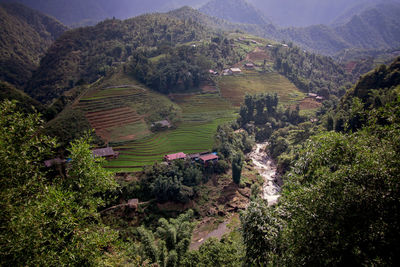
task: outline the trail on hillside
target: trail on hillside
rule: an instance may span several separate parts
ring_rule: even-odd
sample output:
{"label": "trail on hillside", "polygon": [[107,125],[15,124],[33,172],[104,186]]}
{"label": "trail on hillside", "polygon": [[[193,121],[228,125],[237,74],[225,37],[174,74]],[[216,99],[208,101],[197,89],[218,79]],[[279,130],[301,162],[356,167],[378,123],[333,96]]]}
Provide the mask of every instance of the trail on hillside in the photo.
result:
{"label": "trail on hillside", "polygon": [[264,151],[268,144],[269,143],[265,142],[266,143],[260,143],[256,145],[252,152],[248,155],[252,160],[255,166],[261,176],[263,177],[264,181],[262,194],[262,198],[268,201],[269,206],[273,205],[277,203],[280,196],[282,182],[277,176],[276,171],[276,167],[273,162],[269,155]]}

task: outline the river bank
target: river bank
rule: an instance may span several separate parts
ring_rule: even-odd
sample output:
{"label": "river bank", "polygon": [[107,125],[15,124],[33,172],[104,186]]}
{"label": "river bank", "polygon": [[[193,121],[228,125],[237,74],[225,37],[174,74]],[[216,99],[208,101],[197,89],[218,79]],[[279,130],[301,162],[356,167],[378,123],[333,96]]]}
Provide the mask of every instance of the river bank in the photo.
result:
{"label": "river bank", "polygon": [[[282,182],[277,175],[277,169],[273,161],[269,156],[266,149],[269,143],[266,142],[262,143],[256,144],[252,151],[247,156],[253,161],[253,167],[264,180],[262,187],[261,197],[268,202],[269,206],[276,204],[279,200]],[[233,230],[232,226],[231,228],[226,226],[231,223],[232,218],[236,218],[239,224],[238,212],[233,215],[222,222],[223,223],[216,224],[212,218],[206,218],[201,222],[202,228],[207,228],[214,225],[213,230],[205,231],[195,231],[190,249],[197,249],[208,239],[212,237],[220,239],[225,234]]]}
{"label": "river bank", "polygon": [[262,198],[268,201],[269,206],[273,205],[277,203],[280,196],[280,194],[282,183],[281,179],[277,175],[277,170],[276,166],[270,156],[266,153],[266,149],[268,145],[268,141],[263,143],[258,143],[253,150],[248,156],[252,160],[256,170],[257,170],[264,180],[264,183],[262,189]]}

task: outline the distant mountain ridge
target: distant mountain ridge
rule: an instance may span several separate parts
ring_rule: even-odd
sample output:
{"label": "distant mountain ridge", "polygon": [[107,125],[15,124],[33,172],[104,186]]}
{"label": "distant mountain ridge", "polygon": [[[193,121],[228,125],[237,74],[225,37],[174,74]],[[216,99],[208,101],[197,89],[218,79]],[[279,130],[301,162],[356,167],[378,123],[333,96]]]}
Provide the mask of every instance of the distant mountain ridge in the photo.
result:
{"label": "distant mountain ridge", "polygon": [[199,9],[199,11],[206,14],[211,16],[220,18],[229,21],[238,23],[253,24],[260,25],[269,24],[273,24],[270,20],[257,9],[252,5],[244,0],[212,0],[206,4]]}
{"label": "distant mountain ridge", "polygon": [[354,15],[358,14],[358,11],[363,11],[363,8],[381,3],[396,2],[400,2],[399,0],[334,0],[336,1],[328,0],[249,0],[247,1],[260,10],[276,24],[282,27],[304,27],[321,24],[330,25],[339,22],[339,18],[345,19]]}
{"label": "distant mountain ridge", "polygon": [[66,25],[93,25],[107,18],[112,18],[125,19],[146,13],[159,12],[165,12],[185,5],[189,5],[193,7],[198,7],[208,1],[206,0],[129,0],[46,0],[0,0],[0,2],[17,2],[55,17]]}
{"label": "distant mountain ridge", "polygon": [[6,81],[20,88],[23,87],[39,64],[41,58],[46,52],[48,47],[68,28],[53,18],[19,4],[0,4],[0,80]]}
{"label": "distant mountain ridge", "polygon": [[400,46],[400,3],[385,3],[376,5],[365,10],[361,13],[353,16],[348,22],[342,25],[331,27],[323,25],[317,25],[304,28],[289,28],[281,30],[282,38],[296,42],[302,46],[320,53],[332,55],[339,52],[344,49],[349,48],[372,49],[385,49]]}
{"label": "distant mountain ridge", "polygon": [[[355,48],[360,49],[382,49],[397,48],[400,44],[400,3],[391,2],[374,5],[356,14],[346,23],[334,26],[322,25],[315,25],[307,27],[299,28],[292,27],[288,28],[279,28],[269,23],[257,24],[231,22],[235,20],[226,15],[226,19],[214,17],[210,15],[206,15],[189,7],[182,8],[169,13],[180,18],[189,18],[213,28],[219,28],[227,31],[240,30],[263,37],[278,40],[292,41],[306,49],[319,53],[327,55],[334,55],[345,49]],[[225,11],[229,11],[233,9],[227,7]],[[222,15],[216,15],[223,17]]]}

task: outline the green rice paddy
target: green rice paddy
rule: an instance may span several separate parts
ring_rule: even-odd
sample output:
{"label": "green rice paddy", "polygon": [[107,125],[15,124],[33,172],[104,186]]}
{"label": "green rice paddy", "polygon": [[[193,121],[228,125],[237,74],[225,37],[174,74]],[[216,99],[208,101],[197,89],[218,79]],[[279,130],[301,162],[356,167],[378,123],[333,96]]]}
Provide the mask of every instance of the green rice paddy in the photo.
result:
{"label": "green rice paddy", "polygon": [[[104,117],[112,117],[109,113],[115,113],[115,109],[127,110],[132,109],[143,120],[136,122],[113,126],[105,129],[109,136],[110,145],[121,154],[118,158],[105,163],[104,167],[116,172],[130,172],[141,171],[143,167],[162,161],[164,155],[178,152],[191,153],[210,151],[214,143],[214,135],[218,125],[232,121],[237,117],[238,108],[242,102],[246,93],[252,94],[259,93],[278,93],[281,101],[284,105],[296,103],[304,98],[304,94],[299,91],[290,81],[277,73],[265,73],[261,74],[256,71],[246,71],[241,75],[220,77],[217,83],[218,92],[182,94],[173,95],[169,98],[165,96],[144,88],[134,80],[130,80],[125,76],[119,78],[125,84],[132,84],[132,86],[124,88],[109,86],[110,83],[119,84],[118,79],[106,81],[101,88],[92,90],[80,99],[77,107],[90,114],[96,114],[104,112]],[[179,112],[179,121],[174,128],[156,133],[149,132],[149,126],[144,119],[163,107],[169,107],[174,106]],[[118,121],[123,121],[124,115],[118,115]],[[131,141],[126,141],[123,137],[130,137]],[[126,113],[127,123],[129,120],[128,113]],[[104,125],[110,120],[105,119]],[[131,120],[133,120],[131,111]]]}

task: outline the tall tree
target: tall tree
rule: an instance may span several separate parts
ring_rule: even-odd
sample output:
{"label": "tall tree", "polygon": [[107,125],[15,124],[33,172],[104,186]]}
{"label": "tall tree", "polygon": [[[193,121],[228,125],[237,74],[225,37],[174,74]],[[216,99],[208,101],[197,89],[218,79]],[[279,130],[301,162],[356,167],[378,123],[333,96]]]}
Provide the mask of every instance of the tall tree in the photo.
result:
{"label": "tall tree", "polygon": [[116,185],[110,174],[104,171],[94,162],[89,149],[88,141],[84,138],[74,142],[71,146],[71,163],[69,167],[67,177],[54,177],[47,173],[43,163],[45,159],[49,159],[56,144],[55,140],[45,136],[40,133],[42,122],[37,114],[25,114],[18,111],[15,103],[6,101],[0,104],[0,126],[2,130],[0,134],[0,221],[2,226],[0,230],[0,264],[6,266],[35,265],[39,266],[60,265],[97,265],[107,258],[104,249],[113,245],[117,237],[117,233],[105,227],[101,224],[97,210],[98,205],[104,203],[100,196],[103,191],[116,189]]}
{"label": "tall tree", "polygon": [[241,152],[234,154],[232,161],[232,176],[234,183],[239,184],[240,184],[241,175],[243,163],[243,155]]}

